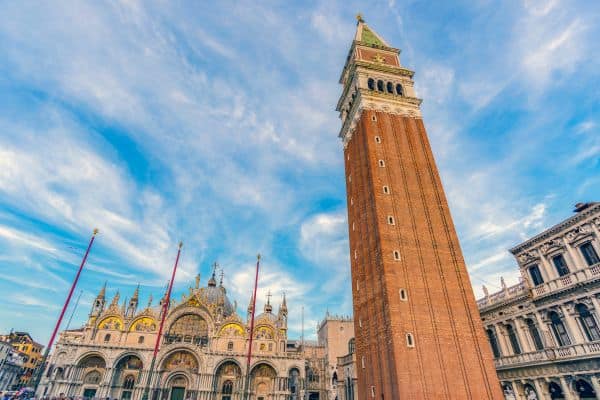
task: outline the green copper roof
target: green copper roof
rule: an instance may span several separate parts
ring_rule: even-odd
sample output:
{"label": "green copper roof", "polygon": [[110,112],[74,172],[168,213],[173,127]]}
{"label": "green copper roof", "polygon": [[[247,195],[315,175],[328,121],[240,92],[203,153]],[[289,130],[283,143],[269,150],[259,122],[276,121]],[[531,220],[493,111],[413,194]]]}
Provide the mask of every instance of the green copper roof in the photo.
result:
{"label": "green copper roof", "polygon": [[370,45],[385,46],[383,42],[365,25],[362,29],[361,42],[363,42]]}

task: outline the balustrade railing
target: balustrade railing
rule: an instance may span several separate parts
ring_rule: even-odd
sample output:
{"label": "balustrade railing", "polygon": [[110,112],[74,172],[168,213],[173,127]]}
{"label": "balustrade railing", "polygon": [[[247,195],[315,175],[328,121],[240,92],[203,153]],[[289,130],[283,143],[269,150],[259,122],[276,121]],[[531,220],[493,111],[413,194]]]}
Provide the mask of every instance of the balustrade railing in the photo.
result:
{"label": "balustrade railing", "polygon": [[600,356],[600,341],[591,342],[567,346],[547,348],[539,351],[524,353],[515,355],[505,356],[494,360],[497,368],[502,367],[515,366],[520,364],[537,363],[548,361],[553,361],[559,359],[564,359],[573,357],[592,356]]}
{"label": "balustrade railing", "polygon": [[546,282],[534,287],[532,291],[533,298],[537,297],[552,293],[552,292],[570,287],[576,284],[585,282],[592,279],[597,279],[600,275],[600,263],[597,263],[588,268],[577,270],[567,275]]}

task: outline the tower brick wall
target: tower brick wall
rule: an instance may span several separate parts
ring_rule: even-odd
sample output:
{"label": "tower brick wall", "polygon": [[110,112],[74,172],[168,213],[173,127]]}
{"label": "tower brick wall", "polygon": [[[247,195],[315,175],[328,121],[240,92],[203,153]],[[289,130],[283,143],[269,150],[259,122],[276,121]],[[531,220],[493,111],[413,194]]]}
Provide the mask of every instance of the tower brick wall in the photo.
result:
{"label": "tower brick wall", "polygon": [[[490,346],[485,336],[455,229],[419,109],[420,100],[414,98],[412,72],[400,67],[398,53],[361,21],[342,78],[345,89],[338,105],[343,121],[341,135],[344,142],[356,347],[359,399],[501,399],[502,395],[492,360]],[[384,81],[383,91],[376,86],[378,81]]]}

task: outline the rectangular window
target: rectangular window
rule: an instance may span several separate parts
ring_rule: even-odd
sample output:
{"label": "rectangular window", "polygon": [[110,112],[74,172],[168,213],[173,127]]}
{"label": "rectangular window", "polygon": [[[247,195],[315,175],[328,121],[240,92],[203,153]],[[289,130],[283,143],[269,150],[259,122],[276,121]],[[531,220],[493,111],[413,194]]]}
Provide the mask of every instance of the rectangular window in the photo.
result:
{"label": "rectangular window", "polygon": [[361,365],[364,370],[365,367],[365,359],[363,355],[361,358]]}
{"label": "rectangular window", "polygon": [[396,261],[400,260],[400,255],[399,250],[398,252],[397,250],[393,252],[394,260],[396,260]]}
{"label": "rectangular window", "polygon": [[373,386],[371,386],[371,397],[374,398],[375,396],[375,387]]}
{"label": "rectangular window", "polygon": [[393,225],[395,224],[393,216],[388,216],[388,224]]}
{"label": "rectangular window", "polygon": [[588,242],[580,246],[580,250],[589,267],[600,262],[598,255],[591,242]]}
{"label": "rectangular window", "polygon": [[383,186],[383,190],[384,194],[389,194],[389,187],[387,186]]}
{"label": "rectangular window", "polygon": [[544,283],[541,273],[539,269],[538,265],[534,264],[528,268],[534,286],[537,286],[543,283]]}
{"label": "rectangular window", "polygon": [[564,276],[568,274],[570,272],[565,260],[564,255],[560,254],[553,257],[552,258],[553,263],[559,275],[560,276]]}
{"label": "rectangular window", "polygon": [[375,136],[375,139],[376,143],[381,143],[381,140],[379,136]]}
{"label": "rectangular window", "polygon": [[384,160],[379,160],[379,166],[381,167],[385,167],[385,163]]}

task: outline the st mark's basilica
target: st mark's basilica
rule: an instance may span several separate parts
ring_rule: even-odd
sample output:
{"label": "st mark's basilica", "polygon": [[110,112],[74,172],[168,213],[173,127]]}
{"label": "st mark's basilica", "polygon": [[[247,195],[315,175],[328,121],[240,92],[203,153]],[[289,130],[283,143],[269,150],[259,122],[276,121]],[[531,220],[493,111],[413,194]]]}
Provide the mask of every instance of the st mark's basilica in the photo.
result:
{"label": "st mark's basilica", "polygon": [[[246,389],[246,366],[252,308],[251,301],[248,307],[248,314],[244,319],[236,311],[236,304],[232,304],[221,279],[218,284],[214,273],[205,286],[201,286],[199,275],[191,288],[178,301],[172,300],[166,317],[162,341],[153,372],[149,400],[204,400],[213,399],[226,400],[243,399],[244,393],[249,392],[252,399],[323,399],[326,381],[323,368],[325,352],[318,346],[288,340],[287,329],[288,309],[284,295],[276,311],[268,299],[262,311],[256,311],[250,378]],[[83,328],[63,331],[50,358],[41,383],[41,393],[50,397],[61,395],[130,400],[142,399],[160,321],[163,299],[153,306],[152,299],[143,307],[138,304],[139,288],[135,290],[130,300],[121,303],[118,292],[107,302],[106,286],[101,289],[94,302],[87,322]]]}

